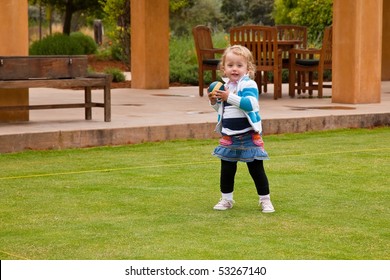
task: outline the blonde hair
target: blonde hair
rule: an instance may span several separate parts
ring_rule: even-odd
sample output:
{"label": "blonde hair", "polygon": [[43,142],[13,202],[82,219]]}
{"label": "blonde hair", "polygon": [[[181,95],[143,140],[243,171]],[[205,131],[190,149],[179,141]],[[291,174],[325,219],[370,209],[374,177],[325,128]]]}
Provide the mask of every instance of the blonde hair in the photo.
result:
{"label": "blonde hair", "polygon": [[256,70],[256,66],[254,62],[253,56],[249,49],[241,45],[234,45],[225,49],[224,53],[223,53],[219,67],[221,73],[223,77],[224,73],[224,67],[226,59],[226,55],[230,52],[236,55],[242,56],[246,59],[247,63],[248,70],[248,74],[250,78],[254,79]]}

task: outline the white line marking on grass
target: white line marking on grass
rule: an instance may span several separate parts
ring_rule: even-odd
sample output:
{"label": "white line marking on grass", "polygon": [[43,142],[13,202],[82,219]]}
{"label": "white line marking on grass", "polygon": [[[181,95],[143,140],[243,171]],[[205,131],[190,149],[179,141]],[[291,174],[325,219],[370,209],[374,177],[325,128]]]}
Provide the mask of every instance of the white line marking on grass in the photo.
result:
{"label": "white line marking on grass", "polygon": [[[84,174],[89,173],[100,173],[117,171],[130,170],[149,168],[171,167],[178,166],[189,165],[206,164],[216,160],[217,159],[211,159],[207,161],[198,162],[176,163],[156,165],[138,166],[126,167],[116,168],[100,169],[77,171],[51,173],[35,174],[16,176],[0,177],[0,181],[1,180],[24,179],[29,178],[46,177],[64,175]],[[390,148],[382,148],[378,149],[368,149],[360,150],[338,151],[322,153],[300,154],[280,155],[276,156],[272,156],[272,158],[298,157],[327,155],[338,154],[352,153],[365,152],[382,152],[385,150],[390,150]]]}
{"label": "white line marking on grass", "polygon": [[188,165],[205,164],[210,162],[213,160],[208,160],[210,161],[197,162],[169,164],[156,165],[140,166],[126,167],[118,168],[98,169],[92,170],[74,171],[64,172],[50,173],[36,174],[26,175],[16,176],[0,177],[0,180],[21,179],[29,178],[46,177],[52,176],[67,175],[79,174],[92,173],[99,173],[116,171],[129,170],[141,169],[148,168],[153,168],[168,167],[179,166]]}
{"label": "white line marking on grass", "polygon": [[11,257],[20,259],[24,260],[28,260],[28,258],[15,254],[11,253],[1,250],[0,249],[0,253],[2,253]]}

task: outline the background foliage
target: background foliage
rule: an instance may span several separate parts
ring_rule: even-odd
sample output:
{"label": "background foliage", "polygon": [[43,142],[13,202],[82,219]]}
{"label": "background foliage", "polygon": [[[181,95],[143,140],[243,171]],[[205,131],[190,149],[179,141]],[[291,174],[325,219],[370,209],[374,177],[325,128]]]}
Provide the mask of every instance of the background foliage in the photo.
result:
{"label": "background foliage", "polygon": [[61,13],[63,17],[63,33],[68,35],[73,31],[77,31],[72,29],[72,18],[75,13],[85,13],[86,15],[90,15],[97,16],[101,14],[103,6],[106,0],[29,0],[29,3],[50,8],[50,9],[54,9]]}
{"label": "background foliage", "polygon": [[170,16],[170,25],[172,32],[175,36],[182,36],[189,35],[193,26],[200,24],[211,26],[215,32],[227,32],[230,27],[245,24],[256,24],[273,25],[274,21],[272,15],[274,0],[254,0],[250,1],[246,0],[185,0],[179,1],[182,5],[171,5]]}
{"label": "background foliage", "polygon": [[[176,82],[197,85],[198,81],[197,72],[197,63],[191,31],[194,26],[201,24],[212,28],[214,44],[219,47],[226,47],[229,41],[224,39],[227,35],[230,27],[245,24],[262,24],[266,25],[285,24],[291,24],[304,25],[308,27],[309,46],[315,47],[320,44],[324,28],[332,24],[332,8],[333,0],[186,0],[169,0],[170,18],[170,82]],[[93,19],[102,19],[105,37],[103,43],[98,49],[98,54],[105,53],[101,57],[106,57],[107,52],[114,59],[123,61],[130,68],[131,53],[130,46],[131,31],[130,24],[130,0],[29,0],[29,3],[43,8],[43,24],[51,26],[56,20],[62,22],[63,28],[63,33],[79,31],[84,26],[93,29]],[[39,16],[36,9],[31,11],[31,17],[36,21],[30,21],[30,25],[36,24]],[[211,81],[207,75],[206,83]]]}
{"label": "background foliage", "polygon": [[332,24],[333,0],[275,0],[275,5],[273,14],[276,24],[294,24],[308,27],[308,41],[314,44],[318,44],[321,42],[324,28]]}
{"label": "background foliage", "polygon": [[[198,24],[206,25],[212,28],[213,32],[213,41],[215,46],[223,48],[227,46],[229,42],[228,38],[220,40],[228,35],[229,27],[247,24],[262,24],[266,25],[285,24],[294,24],[308,26],[308,35],[309,45],[316,47],[320,45],[324,28],[332,23],[332,6],[333,0],[249,0],[183,0],[173,10],[171,6],[170,20],[171,30],[170,53],[170,80],[182,83],[197,85],[197,72],[196,57],[191,34],[191,29]],[[206,73],[205,80],[206,84],[211,82],[210,73]],[[287,78],[286,73],[284,70],[284,82]]]}
{"label": "background foliage", "polygon": [[111,39],[112,45],[111,44],[113,58],[120,60],[129,66],[131,55],[130,42],[131,38],[130,25],[130,0],[100,0],[103,6],[104,15],[104,25],[108,27],[107,30],[107,36]]}
{"label": "background foliage", "polygon": [[47,36],[40,41],[36,41],[30,46],[29,53],[31,55],[83,55],[94,54],[97,50],[97,46],[94,40],[90,37],[80,32],[76,32],[69,35],[60,33],[56,33],[52,35]]}

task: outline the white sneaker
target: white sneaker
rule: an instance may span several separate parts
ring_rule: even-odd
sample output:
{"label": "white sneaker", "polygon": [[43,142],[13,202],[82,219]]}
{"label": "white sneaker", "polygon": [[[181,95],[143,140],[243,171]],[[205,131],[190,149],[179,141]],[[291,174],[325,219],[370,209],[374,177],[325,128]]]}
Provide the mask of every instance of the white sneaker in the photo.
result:
{"label": "white sneaker", "polygon": [[267,200],[261,200],[259,201],[259,205],[261,205],[262,211],[264,213],[270,213],[275,212],[275,210],[273,206],[271,201],[269,199]]}
{"label": "white sneaker", "polygon": [[220,199],[220,201],[212,208],[215,210],[224,210],[231,209],[233,206],[234,201],[232,200]]}

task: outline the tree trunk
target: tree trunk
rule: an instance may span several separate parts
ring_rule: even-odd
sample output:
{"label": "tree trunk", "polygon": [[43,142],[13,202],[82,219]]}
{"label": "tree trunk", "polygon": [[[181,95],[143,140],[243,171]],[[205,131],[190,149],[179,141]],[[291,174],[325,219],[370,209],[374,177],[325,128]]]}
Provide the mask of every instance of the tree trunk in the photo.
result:
{"label": "tree trunk", "polygon": [[65,16],[64,20],[63,31],[64,34],[70,35],[71,29],[71,23],[73,12],[73,0],[68,0],[66,4]]}

